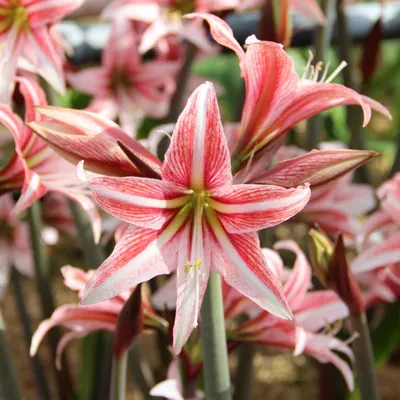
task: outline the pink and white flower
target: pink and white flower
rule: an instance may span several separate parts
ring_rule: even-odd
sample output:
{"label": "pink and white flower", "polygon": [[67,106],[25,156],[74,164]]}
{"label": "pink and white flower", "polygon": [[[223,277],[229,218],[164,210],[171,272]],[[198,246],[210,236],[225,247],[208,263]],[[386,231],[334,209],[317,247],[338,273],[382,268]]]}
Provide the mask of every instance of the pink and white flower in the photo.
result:
{"label": "pink and white flower", "polygon": [[13,77],[16,73],[17,66],[39,74],[58,92],[63,93],[65,88],[60,43],[56,41],[55,36],[51,31],[52,25],[77,8],[82,4],[84,0],[1,0],[0,5],[0,69],[2,77],[0,87],[0,101],[9,103],[14,85]]}
{"label": "pink and white flower", "polygon": [[276,225],[292,217],[304,207],[310,196],[308,185],[287,189],[270,185],[232,185],[230,158],[220,119],[216,96],[211,84],[205,83],[193,93],[178,121],[162,169],[162,180],[130,177],[121,178],[99,177],[89,179],[88,183],[93,196],[102,208],[111,214],[131,224],[117,244],[112,254],[96,272],[85,290],[84,304],[99,302],[114,296],[130,287],[159,275],[177,270],[177,310],[174,328],[174,351],[178,354],[197,322],[198,314],[211,270],[218,273],[231,285],[263,308],[283,318],[291,318],[285,298],[267,266],[259,246],[256,230]]}

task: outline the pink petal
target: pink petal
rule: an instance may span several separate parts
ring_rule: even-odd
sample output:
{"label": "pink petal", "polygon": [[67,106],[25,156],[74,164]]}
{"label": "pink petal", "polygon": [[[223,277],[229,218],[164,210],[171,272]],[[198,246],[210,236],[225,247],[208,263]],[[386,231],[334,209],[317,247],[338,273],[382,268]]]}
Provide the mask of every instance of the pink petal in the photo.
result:
{"label": "pink petal", "polygon": [[259,240],[257,234],[228,234],[215,217],[208,218],[212,232],[212,238],[214,248],[213,253],[214,258],[212,268],[216,272],[222,275],[224,279],[228,284],[260,306],[262,308],[282,318],[287,319],[291,319],[291,313],[289,307],[279,284],[275,279],[273,274],[266,264],[266,260],[259,246]]}
{"label": "pink petal", "polygon": [[231,174],[230,157],[223,131],[215,92],[211,83],[207,82],[196,89],[189,99],[187,104],[179,118],[175,127],[170,146],[166,154],[162,173],[163,179],[173,182],[183,187],[189,187],[196,190],[211,189],[230,183],[232,178]]}
{"label": "pink petal", "polygon": [[171,273],[176,268],[178,259],[178,254],[181,238],[178,231],[181,228],[179,224],[173,222],[165,229],[160,231],[130,226],[116,245],[113,252],[97,270],[86,286],[82,303],[87,304],[97,303],[113,297],[126,290],[142,282],[147,281],[155,276]]}
{"label": "pink petal", "polygon": [[394,233],[383,242],[363,251],[359,256],[355,258],[351,264],[351,269],[356,274],[372,270],[376,268],[388,265],[392,263],[400,262],[400,233]]}
{"label": "pink petal", "polygon": [[314,150],[306,154],[281,162],[266,171],[251,181],[255,183],[272,184],[282,186],[287,188],[294,187],[307,182],[314,188],[327,183],[342,176],[348,172],[359,167],[377,154],[371,151],[353,150]]}
{"label": "pink petal", "polygon": [[124,177],[112,178],[114,177],[97,177],[90,180],[89,184],[93,197],[103,209],[112,215],[127,222],[144,228],[155,229],[160,229],[172,216],[176,211],[187,203],[190,199],[183,189],[169,182],[146,178]]}
{"label": "pink petal", "polygon": [[297,11],[301,13],[306,17],[311,19],[316,22],[320,25],[324,25],[326,23],[326,19],[323,13],[316,0],[290,0],[290,8]]}
{"label": "pink petal", "polygon": [[311,268],[304,254],[296,243],[288,240],[289,241],[280,241],[274,245],[274,249],[281,250],[283,249],[293,251],[296,255],[296,260],[290,275],[284,286],[284,292],[287,299],[294,312],[306,294],[311,282]]}
{"label": "pink petal", "polygon": [[67,73],[67,79],[71,86],[76,89],[84,93],[96,96],[105,95],[109,92],[109,79],[104,68],[100,67],[93,67],[91,68],[86,68],[80,71],[71,73]]}
{"label": "pink petal", "polygon": [[311,194],[308,184],[297,188],[287,189],[278,186],[266,185],[235,185],[218,189],[212,192],[212,196],[208,201],[211,207],[218,212],[218,216],[224,227],[229,233],[241,233],[250,232],[277,225],[289,219],[301,211],[307,203]]}
{"label": "pink petal", "polygon": [[150,23],[160,17],[160,7],[157,1],[140,1],[134,4],[132,1],[122,0],[113,2],[103,10],[102,17],[115,19],[126,18],[131,19],[136,21],[140,21]]}
{"label": "pink petal", "polygon": [[190,13],[192,14],[187,14],[182,18],[195,18],[199,17],[207,21],[210,26],[210,30],[211,34],[215,41],[224,46],[234,51],[237,55],[240,61],[244,55],[244,52],[242,48],[233,36],[233,32],[227,23],[218,17],[214,15],[205,13]]}
{"label": "pink petal", "polygon": [[179,387],[178,381],[175,379],[168,379],[161,382],[156,385],[151,389],[150,394],[152,396],[159,397],[163,397],[172,400],[185,400]]}

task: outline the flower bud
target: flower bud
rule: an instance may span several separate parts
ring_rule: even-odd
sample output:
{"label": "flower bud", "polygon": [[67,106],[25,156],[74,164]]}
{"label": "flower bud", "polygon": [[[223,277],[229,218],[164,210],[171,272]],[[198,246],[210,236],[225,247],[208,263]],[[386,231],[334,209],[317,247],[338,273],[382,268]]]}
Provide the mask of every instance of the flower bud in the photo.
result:
{"label": "flower bud", "polygon": [[321,283],[326,287],[328,286],[328,277],[331,260],[334,251],[334,247],[331,241],[321,230],[317,229],[311,229],[308,233],[307,239],[307,243],[308,253],[311,265],[314,273]]}
{"label": "flower bud", "polygon": [[352,315],[361,313],[364,309],[364,304],[359,286],[348,264],[346,257],[346,250],[342,235],[340,235],[336,242],[334,251],[331,260],[330,267],[328,273],[327,285],[330,289],[334,290],[348,307],[350,312]]}
{"label": "flower bud", "polygon": [[118,360],[128,349],[141,332],[143,329],[143,319],[144,321],[142,302],[141,284],[138,284],[125,304],[120,313],[118,319],[114,339],[113,352]]}

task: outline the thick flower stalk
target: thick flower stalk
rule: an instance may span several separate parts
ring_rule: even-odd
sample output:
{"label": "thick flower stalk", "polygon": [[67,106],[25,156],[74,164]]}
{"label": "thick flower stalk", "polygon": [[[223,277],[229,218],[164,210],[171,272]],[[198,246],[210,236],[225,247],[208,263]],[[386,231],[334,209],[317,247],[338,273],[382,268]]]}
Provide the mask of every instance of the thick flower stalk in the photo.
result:
{"label": "thick flower stalk", "polygon": [[33,276],[33,260],[30,245],[28,230],[27,225],[15,217],[12,213],[14,205],[11,194],[3,194],[0,198],[0,248],[2,261],[0,268],[0,300],[3,298],[10,278],[11,268],[15,268],[21,273],[26,276]]}
{"label": "thick flower stalk", "polygon": [[51,32],[52,25],[77,8],[82,4],[84,0],[3,0],[0,4],[0,42],[1,46],[0,59],[0,69],[2,77],[0,88],[0,101],[9,103],[15,83],[12,79],[18,67],[40,74],[56,91],[63,93],[65,89],[63,66],[62,49],[57,37]]}
{"label": "thick flower stalk", "polygon": [[71,85],[81,91],[92,95],[93,99],[88,107],[89,111],[99,112],[111,119],[118,118],[122,129],[131,136],[136,136],[138,125],[146,115],[158,119],[165,117],[168,111],[170,99],[175,87],[175,75],[180,68],[180,61],[162,61],[158,60],[142,62],[141,56],[138,52],[138,37],[133,25],[130,21],[124,19],[114,21],[108,43],[102,54],[102,66],[83,69],[81,72],[67,74],[67,78]]}
{"label": "thick flower stalk", "polygon": [[[17,189],[21,189],[21,194],[13,210],[13,214],[17,215],[31,206],[34,201],[39,199],[49,192],[56,192],[64,195],[76,202],[85,210],[92,224],[94,235],[98,241],[100,235],[101,223],[100,217],[92,201],[87,196],[87,192],[84,186],[78,179],[74,167],[64,160],[49,148],[47,144],[42,140],[6,105],[0,103],[0,120],[12,135],[15,143],[15,153],[9,162],[0,171],[0,193],[6,192]],[[44,92],[36,83],[25,78],[17,78],[20,90],[24,97],[26,110],[25,115],[25,122],[28,123],[36,119],[40,120],[44,119],[34,109],[34,105],[47,105]]]}
{"label": "thick flower stalk", "polygon": [[[326,68],[320,76],[321,70],[310,69],[311,59],[302,77],[297,74],[293,60],[283,49],[282,45],[271,42],[259,41],[253,36],[246,39],[247,51],[245,52],[233,36],[233,32],[227,24],[217,17],[210,14],[192,13],[184,17],[193,18],[199,17],[206,20],[210,24],[211,34],[218,43],[234,51],[238,56],[242,73],[246,86],[246,97],[240,127],[232,155],[232,161],[235,172],[239,170],[245,176],[240,176],[240,182],[255,178],[258,173],[262,172],[271,156],[278,149],[285,139],[285,133],[299,122],[328,109],[342,105],[361,105],[364,115],[363,126],[369,122],[371,115],[371,107],[390,118],[390,113],[385,107],[371,99],[339,84],[330,83],[345,65],[341,64],[329,77]],[[246,166],[251,162],[251,174],[247,171]]]}
{"label": "thick flower stalk", "polygon": [[283,318],[291,317],[285,298],[270,272],[260,249],[256,231],[284,222],[300,211],[308,201],[310,194],[308,184],[290,189],[269,185],[232,185],[231,167],[229,153],[221,124],[216,96],[211,84],[205,83],[194,92],[178,121],[162,169],[162,180],[130,177],[121,178],[97,177],[88,180],[88,184],[95,199],[105,211],[131,224],[117,244],[113,253],[96,272],[86,287],[83,303],[88,304],[103,301],[143,281],[177,270],[177,310],[174,328],[174,351],[178,354],[197,323],[198,315],[210,272],[217,272],[231,285],[265,309]]}
{"label": "thick flower stalk", "polygon": [[[294,318],[290,321],[279,319],[257,307],[227,285],[224,289],[225,305],[225,313],[228,325],[228,339],[239,342],[255,342],[270,347],[293,350],[294,355],[305,353],[324,363],[332,363],[342,374],[350,390],[353,390],[354,384],[353,375],[349,366],[342,358],[335,354],[334,350],[341,352],[353,362],[354,358],[352,351],[346,343],[336,338],[330,333],[319,332],[322,328],[348,316],[348,309],[335,293],[329,290],[309,291],[311,283],[311,268],[305,256],[295,242],[289,241],[276,243],[275,248],[289,250],[296,254],[296,260],[292,271],[283,268],[283,263],[278,254],[270,249],[263,249],[264,254],[273,270],[275,277],[283,283],[283,290],[293,313]],[[249,319],[233,328],[229,328],[231,320],[244,312],[248,313]]]}

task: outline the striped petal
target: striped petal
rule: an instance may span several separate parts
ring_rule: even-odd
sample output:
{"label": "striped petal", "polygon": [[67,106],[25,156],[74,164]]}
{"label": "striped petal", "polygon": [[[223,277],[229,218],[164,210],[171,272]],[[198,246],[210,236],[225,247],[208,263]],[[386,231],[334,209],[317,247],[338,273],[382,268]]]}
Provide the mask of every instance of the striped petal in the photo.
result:
{"label": "striped petal", "polygon": [[259,245],[259,240],[257,234],[229,234],[219,222],[217,217],[211,210],[207,210],[207,215],[214,239],[215,250],[213,252],[213,261],[212,270],[222,275],[224,279],[228,284],[260,306],[271,313],[285,319],[291,319],[291,313],[289,307],[281,289],[268,265]]}
{"label": "striped petal", "polygon": [[269,169],[252,180],[252,183],[257,183],[270,184],[282,186],[287,188],[294,187],[307,182],[314,188],[325,184],[342,176],[348,172],[359,167],[378,154],[372,151],[354,150],[314,150],[304,155],[286,160]]}
{"label": "striped petal", "polygon": [[93,197],[99,203],[100,207],[112,215],[129,223],[146,228],[153,229],[160,229],[172,216],[178,209],[182,207],[188,202],[190,198],[182,189],[171,183],[159,180],[145,178],[127,177],[97,177],[89,180],[89,186],[92,192]]}
{"label": "striped petal", "polygon": [[394,233],[383,242],[368,249],[363,251],[359,256],[355,258],[351,264],[351,269],[355,274],[372,270],[379,267],[386,266],[390,264],[400,262],[400,233]]}
{"label": "striped petal", "polygon": [[181,236],[179,230],[183,222],[174,220],[166,229],[160,231],[130,226],[116,245],[112,254],[96,271],[85,288],[82,303],[87,304],[97,303],[111,298],[139,283],[147,281],[156,276],[170,273],[176,268],[178,260],[178,253],[180,248]]}
{"label": "striped petal", "polygon": [[266,185],[236,185],[228,187],[222,188],[213,191],[212,198],[208,200],[211,207],[218,212],[218,216],[225,229],[231,233],[238,233],[251,232],[277,225],[287,220],[295,215],[302,210],[307,203],[311,194],[308,185],[300,186],[298,188],[286,189],[278,186]]}
{"label": "striped petal", "polygon": [[216,95],[212,84],[207,82],[196,89],[189,99],[187,104],[179,118],[174,130],[170,146],[166,154],[162,172],[163,179],[173,182],[183,187],[189,187],[196,190],[211,189],[230,183],[232,179],[229,153],[220,118]]}

